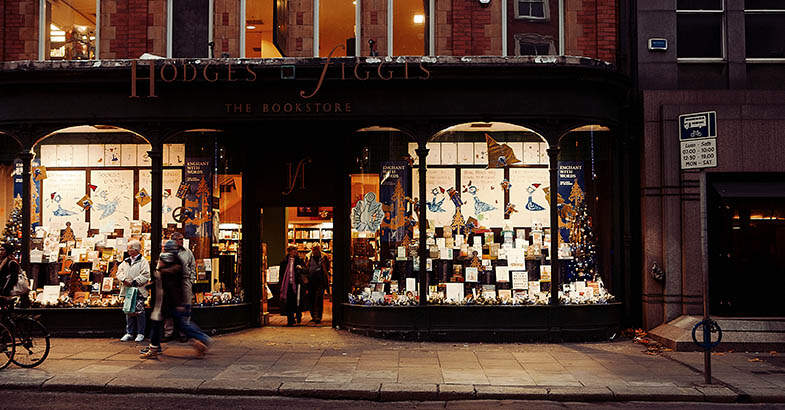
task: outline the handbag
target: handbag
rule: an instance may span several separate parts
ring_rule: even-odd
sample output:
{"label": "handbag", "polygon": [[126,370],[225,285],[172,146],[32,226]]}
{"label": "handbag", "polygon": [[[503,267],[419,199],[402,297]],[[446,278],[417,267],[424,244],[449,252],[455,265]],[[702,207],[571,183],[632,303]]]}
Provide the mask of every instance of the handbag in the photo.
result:
{"label": "handbag", "polygon": [[24,270],[20,270],[18,277],[17,282],[14,287],[10,292],[10,296],[19,296],[23,295],[28,294],[30,290],[30,286],[29,281],[26,274]]}
{"label": "handbag", "polygon": [[123,309],[122,309],[125,314],[131,314],[136,312],[136,302],[138,295],[138,289],[134,287],[127,287],[125,294],[125,300],[123,305]]}

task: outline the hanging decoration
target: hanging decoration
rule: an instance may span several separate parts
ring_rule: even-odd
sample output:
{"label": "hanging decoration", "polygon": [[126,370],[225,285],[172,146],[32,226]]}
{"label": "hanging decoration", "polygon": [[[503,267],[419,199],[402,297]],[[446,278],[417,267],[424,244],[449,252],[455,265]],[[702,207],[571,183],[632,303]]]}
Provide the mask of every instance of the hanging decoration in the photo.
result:
{"label": "hanging decoration", "polygon": [[352,229],[361,232],[375,232],[379,230],[384,217],[384,213],[382,209],[382,204],[376,200],[376,195],[372,192],[367,192],[363,198],[356,203],[351,212],[351,217]]}
{"label": "hanging decoration", "polygon": [[151,202],[152,200],[146,190],[146,189],[142,188],[136,195],[135,197],[140,206],[144,206]]}
{"label": "hanging decoration", "polygon": [[93,203],[92,199],[87,195],[84,195],[77,203],[77,205],[81,207],[84,211],[86,211],[92,207]]}
{"label": "hanging decoration", "polygon": [[45,166],[41,166],[33,168],[32,175],[34,180],[37,181],[41,181],[47,178],[47,170]]}
{"label": "hanging decoration", "polygon": [[504,168],[522,162],[515,157],[512,148],[505,144],[500,144],[497,142],[486,133],[485,135],[486,139],[488,154],[488,164],[486,168]]}

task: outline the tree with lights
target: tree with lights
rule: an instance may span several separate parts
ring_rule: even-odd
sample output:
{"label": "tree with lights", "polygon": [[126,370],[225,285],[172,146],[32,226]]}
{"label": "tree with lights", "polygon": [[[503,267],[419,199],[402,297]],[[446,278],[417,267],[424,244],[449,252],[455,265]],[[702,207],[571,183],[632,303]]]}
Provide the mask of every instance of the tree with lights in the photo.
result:
{"label": "tree with lights", "polygon": [[593,230],[591,218],[585,201],[581,200],[580,202],[576,202],[572,219],[570,234],[570,246],[573,259],[570,264],[567,274],[567,278],[568,282],[579,280],[594,280],[597,272],[597,252],[596,237]]}
{"label": "tree with lights", "polygon": [[[13,244],[18,251],[20,248],[22,237],[22,220],[21,197],[19,201],[15,201],[15,205],[6,224],[3,235],[3,242],[9,243]],[[19,202],[19,206],[16,206],[16,202]]]}

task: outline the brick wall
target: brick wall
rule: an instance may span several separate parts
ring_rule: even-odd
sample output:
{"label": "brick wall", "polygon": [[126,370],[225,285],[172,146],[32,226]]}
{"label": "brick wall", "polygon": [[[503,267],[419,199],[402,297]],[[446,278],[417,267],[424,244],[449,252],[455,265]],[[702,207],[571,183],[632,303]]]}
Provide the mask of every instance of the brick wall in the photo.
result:
{"label": "brick wall", "polygon": [[162,56],[166,55],[166,0],[103,0],[101,10],[100,51],[100,58],[105,59],[119,58],[117,59],[137,58],[144,53],[150,53]]}
{"label": "brick wall", "polygon": [[313,9],[313,0],[289,0],[288,23],[286,55],[290,57],[313,57],[314,47],[313,40],[314,32]]}
{"label": "brick wall", "polygon": [[[451,19],[448,19],[448,23],[451,27],[452,50],[439,50],[455,56],[474,55],[501,55],[501,23],[500,19],[501,11],[501,1],[492,2],[490,7],[483,7],[476,1],[452,0],[451,9]],[[438,29],[439,16],[437,11],[437,34],[445,34]],[[440,41],[436,40],[438,46]]]}
{"label": "brick wall", "polygon": [[566,54],[590,57],[612,62],[616,61],[617,35],[617,12],[615,0],[567,0],[565,29],[566,33],[566,45],[565,50]]}
{"label": "brick wall", "polygon": [[219,58],[223,53],[227,53],[232,57],[240,57],[240,0],[215,0],[214,5],[214,15],[213,20],[214,34],[213,38],[215,43],[214,56]]}
{"label": "brick wall", "polygon": [[376,43],[376,49],[381,57],[387,54],[387,12],[387,0],[362,0],[361,11],[362,15],[361,26],[361,55],[366,56],[370,55],[370,47],[368,41],[372,38]]}
{"label": "brick wall", "polygon": [[0,57],[3,61],[24,60],[34,60],[38,58],[38,29],[39,9],[37,0],[0,0],[2,11],[2,24],[0,28],[3,32],[2,37],[2,45],[0,45]]}

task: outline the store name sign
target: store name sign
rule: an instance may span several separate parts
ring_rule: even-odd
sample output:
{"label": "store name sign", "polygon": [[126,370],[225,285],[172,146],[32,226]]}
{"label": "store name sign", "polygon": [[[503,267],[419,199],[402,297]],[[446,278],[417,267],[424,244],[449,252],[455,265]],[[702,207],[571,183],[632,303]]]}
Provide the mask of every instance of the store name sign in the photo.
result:
{"label": "store name sign", "polygon": [[717,167],[717,149],[716,142],[717,134],[716,111],[679,115],[680,156],[681,160],[681,170],[713,167]]}
{"label": "store name sign", "polygon": [[[156,83],[189,83],[197,80],[209,83],[234,83],[238,82],[253,83],[257,81],[259,72],[267,67],[244,64],[237,65],[230,62],[225,65],[219,65],[211,60],[201,67],[191,63],[168,60],[156,67],[156,60],[133,60],[131,64],[131,77],[130,98],[157,98]],[[335,63],[329,56],[322,65],[320,74],[314,86],[297,91],[301,99],[307,100],[317,95],[328,77],[343,81],[351,80],[364,81],[374,79],[386,81],[394,79],[403,80],[430,80],[431,74],[421,61],[415,65],[404,61],[402,69],[393,70],[385,66],[387,62],[383,59],[367,59],[365,64],[358,60],[351,66],[345,62]],[[292,69],[292,66],[286,67],[280,66],[278,70]],[[141,81],[146,82],[146,87],[138,87]],[[148,66],[146,70],[142,71],[140,66]],[[339,70],[327,70],[332,66]]]}

